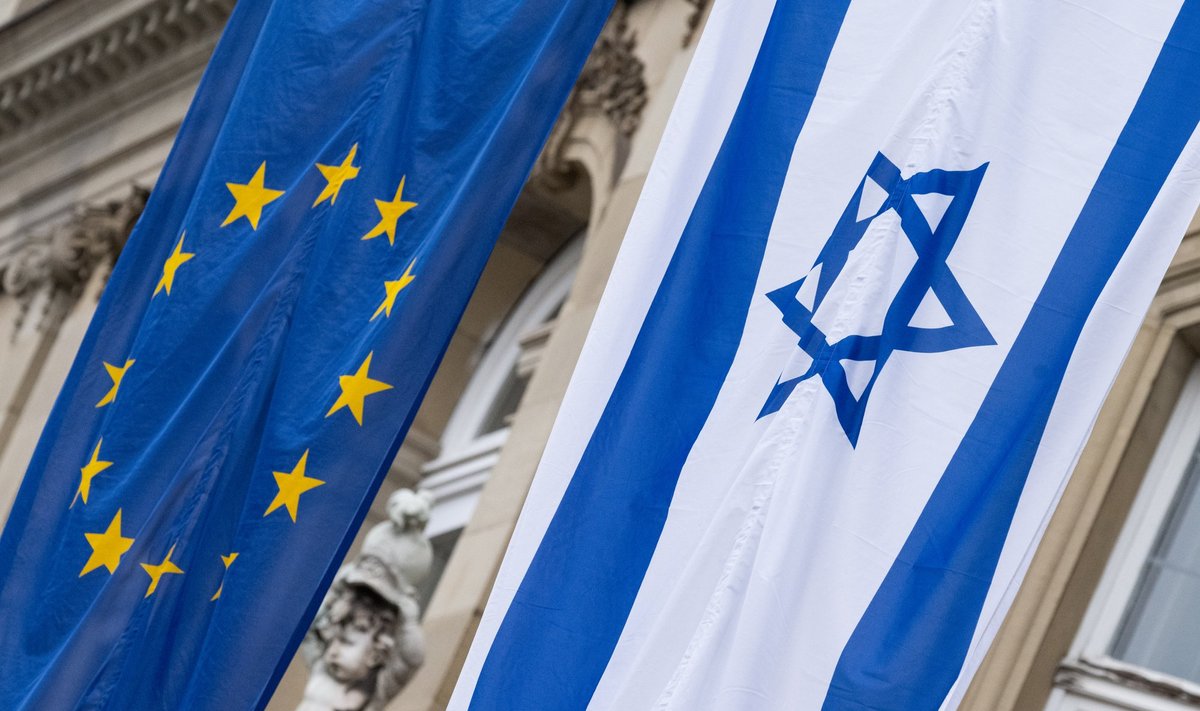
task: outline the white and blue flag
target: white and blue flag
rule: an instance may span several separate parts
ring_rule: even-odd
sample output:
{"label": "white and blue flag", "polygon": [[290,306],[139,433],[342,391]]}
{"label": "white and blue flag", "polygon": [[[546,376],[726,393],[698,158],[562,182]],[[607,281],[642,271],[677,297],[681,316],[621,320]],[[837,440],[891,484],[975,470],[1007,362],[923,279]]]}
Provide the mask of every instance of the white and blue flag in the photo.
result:
{"label": "white and blue flag", "polygon": [[1200,2],[1189,0],[718,0],[678,100],[450,706],[457,711],[597,709],[911,711],[954,709],[988,648],[1131,341],[1200,198]]}

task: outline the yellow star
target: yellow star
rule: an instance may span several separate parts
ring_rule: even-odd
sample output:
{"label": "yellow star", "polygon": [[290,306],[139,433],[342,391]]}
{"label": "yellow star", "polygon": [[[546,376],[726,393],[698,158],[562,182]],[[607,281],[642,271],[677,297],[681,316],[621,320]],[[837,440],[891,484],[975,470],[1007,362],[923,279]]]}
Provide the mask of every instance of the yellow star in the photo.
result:
{"label": "yellow star", "polygon": [[385,281],[386,296],[373,315],[370,320],[373,321],[383,312],[389,318],[396,298],[401,291],[415,279],[415,275],[412,274],[412,269],[415,264],[415,258],[408,266],[403,274],[398,280],[392,281]]}
{"label": "yellow star", "polygon": [[105,362],[103,364],[112,382],[112,386],[102,399],[96,405],[97,408],[103,407],[114,401],[124,376],[128,370],[136,361],[132,359],[128,359],[123,366],[118,367]]}
{"label": "yellow star", "polygon": [[340,165],[332,166],[316,163],[317,168],[328,182],[313,204],[313,208],[327,199],[334,205],[338,195],[344,183],[357,177],[361,167],[352,165],[357,149],[357,143],[352,146],[346,157]]}
{"label": "yellow star", "polygon": [[394,386],[369,378],[369,369],[373,354],[371,351],[353,375],[344,375],[339,377],[339,384],[342,392],[325,417],[328,417],[343,407],[349,408],[359,425],[362,425],[363,412],[365,397],[373,394],[390,389]]}
{"label": "yellow star", "polygon": [[193,253],[182,252],[183,242],[187,232],[184,232],[173,251],[164,264],[162,275],[158,283],[152,296],[156,296],[160,291],[165,290],[169,297],[177,269],[183,264],[192,259],[196,255]]}
{"label": "yellow star", "polygon": [[88,463],[81,470],[81,480],[76,494],[75,499],[81,499],[86,506],[87,503],[92,479],[101,472],[112,466],[113,462],[99,460],[100,449],[102,442],[102,437],[96,445]]}
{"label": "yellow star", "polygon": [[264,177],[266,164],[265,160],[259,167],[250,181],[246,184],[226,183],[236,202],[220,227],[224,227],[244,216],[251,223],[252,229],[257,230],[264,206],[283,195],[284,191],[265,188],[264,183]]}
{"label": "yellow star", "polygon": [[[234,561],[235,561],[238,556],[238,552],[233,552],[228,555],[222,555],[221,558],[225,568],[226,572]],[[223,588],[223,579],[217,591],[210,599],[210,601],[215,601],[220,598]]]}
{"label": "yellow star", "polygon": [[110,574],[115,572],[119,564],[121,556],[127,552],[133,544],[135,539],[121,536],[121,510],[119,509],[104,533],[84,533],[85,537],[92,549],[91,555],[80,573],[80,577],[102,566],[108,569]]}
{"label": "yellow star", "polygon": [[381,215],[379,223],[361,239],[366,240],[372,239],[386,233],[389,240],[389,244],[394,245],[396,226],[398,219],[419,203],[402,200],[402,195],[405,183],[405,177],[402,177],[393,200],[389,202],[378,199],[374,200]]}
{"label": "yellow star", "polygon": [[305,476],[307,457],[310,450],[306,450],[290,473],[272,472],[279,490],[265,512],[264,517],[280,507],[285,506],[294,523],[296,520],[300,496],[310,490],[323,485],[324,481]]}
{"label": "yellow star", "polygon": [[175,549],[175,545],[172,545],[163,561],[159,564],[153,565],[142,562],[141,566],[151,578],[149,585],[144,597],[147,598],[154,593],[161,579],[164,574],[183,574],[184,572],[170,559]]}

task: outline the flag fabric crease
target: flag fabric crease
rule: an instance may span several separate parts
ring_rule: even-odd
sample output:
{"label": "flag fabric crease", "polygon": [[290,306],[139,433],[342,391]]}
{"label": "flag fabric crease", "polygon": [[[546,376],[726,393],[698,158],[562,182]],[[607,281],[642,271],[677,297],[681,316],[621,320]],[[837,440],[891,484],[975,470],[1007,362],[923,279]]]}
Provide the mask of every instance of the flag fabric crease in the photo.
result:
{"label": "flag fabric crease", "polygon": [[1200,114],[1200,4],[1189,0],[1044,2],[830,0],[716,1],[670,121],[451,702],[454,711],[506,709],[788,709],[934,711],[956,707],[998,628],[1090,428],[1200,198],[1200,157],[1194,137]]}
{"label": "flag fabric crease", "polygon": [[388,468],[519,190],[612,5],[578,0],[514,0],[497,4],[456,0],[245,0],[237,4],[147,206],[118,263],[28,470],[0,543],[0,707],[6,709],[245,709],[265,705]]}

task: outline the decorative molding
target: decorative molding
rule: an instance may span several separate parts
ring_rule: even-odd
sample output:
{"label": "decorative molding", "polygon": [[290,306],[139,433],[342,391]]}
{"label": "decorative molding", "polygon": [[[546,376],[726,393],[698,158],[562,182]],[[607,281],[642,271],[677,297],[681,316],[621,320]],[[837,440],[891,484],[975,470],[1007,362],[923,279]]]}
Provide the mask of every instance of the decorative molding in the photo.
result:
{"label": "decorative molding", "polygon": [[686,48],[691,44],[699,30],[702,18],[710,0],[683,0],[693,8],[687,20],[687,27],[682,42],[682,47]]}
{"label": "decorative molding", "polygon": [[566,148],[582,120],[591,116],[603,116],[615,131],[615,158],[612,179],[616,180],[628,154],[630,140],[640,126],[642,113],[647,101],[647,85],[644,78],[644,63],[636,56],[637,36],[630,31],[626,21],[629,6],[623,3],[617,5],[586,62],[563,111],[555,124],[544,148],[537,167],[538,176],[563,185],[572,182],[572,170],[566,158]]}
{"label": "decorative molding", "polygon": [[623,11],[615,22],[610,21],[602,32],[577,81],[571,100],[578,110],[602,112],[622,136],[632,136],[640,125],[642,111],[647,101],[647,87],[644,77],[644,64],[636,55],[636,35],[629,30]]}
{"label": "decorative molding", "polygon": [[557,326],[557,318],[553,318],[523,335],[519,340],[520,352],[515,365],[515,369],[518,375],[524,377],[531,377],[540,363],[551,335]]}
{"label": "decorative molding", "polygon": [[1062,662],[1055,676],[1055,687],[1072,694],[1102,699],[1110,698],[1117,689],[1135,692],[1193,707],[1200,706],[1200,685],[1182,680],[1106,657],[1102,659],[1081,659]]}
{"label": "decorative molding", "polygon": [[152,0],[139,8],[32,65],[18,69],[12,74],[0,73],[0,141],[28,126],[65,107],[116,83],[195,40],[218,32],[231,12],[236,0]]}
{"label": "decorative molding", "polygon": [[441,447],[438,438],[414,427],[409,429],[387,475],[387,481],[395,484],[398,487],[416,487],[422,478],[425,466],[439,455]]}
{"label": "decorative molding", "polygon": [[134,186],[125,198],[99,205],[79,207],[68,220],[45,231],[17,240],[13,248],[0,254],[0,296],[16,297],[23,305],[22,320],[26,319],[29,306],[38,292],[49,291],[53,297],[76,299],[98,265],[115,261],[143,210],[149,194],[147,189]]}
{"label": "decorative molding", "polygon": [[483,488],[499,460],[500,452],[509,435],[509,430],[505,429],[492,434],[477,446],[453,459],[442,459],[431,463],[426,476],[419,485],[433,496],[434,504],[428,535],[434,537],[465,527],[474,513]]}

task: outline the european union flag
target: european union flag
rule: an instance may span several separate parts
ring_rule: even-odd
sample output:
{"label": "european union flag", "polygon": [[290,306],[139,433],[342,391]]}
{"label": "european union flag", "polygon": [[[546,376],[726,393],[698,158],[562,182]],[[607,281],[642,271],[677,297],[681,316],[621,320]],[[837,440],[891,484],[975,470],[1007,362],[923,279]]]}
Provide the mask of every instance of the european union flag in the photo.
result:
{"label": "european union flag", "polygon": [[119,262],[27,473],[0,544],[0,709],[240,709],[264,705],[377,490],[530,167],[612,5],[591,0],[243,0],[237,6],[143,217]]}

